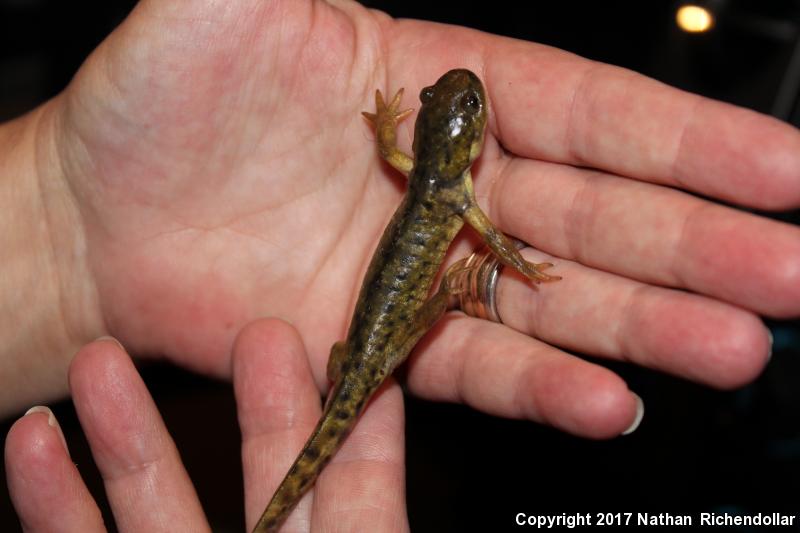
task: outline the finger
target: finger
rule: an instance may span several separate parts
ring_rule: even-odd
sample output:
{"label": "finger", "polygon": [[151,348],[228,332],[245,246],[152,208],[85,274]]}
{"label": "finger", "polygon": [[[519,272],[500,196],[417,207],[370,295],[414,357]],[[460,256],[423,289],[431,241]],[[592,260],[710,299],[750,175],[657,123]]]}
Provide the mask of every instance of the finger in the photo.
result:
{"label": "finger", "polygon": [[[249,530],[253,527],[315,426],[321,412],[320,394],[315,385],[301,339],[294,328],[279,320],[258,320],[245,327],[236,339],[233,351],[233,379],[242,438],[242,453],[244,474],[246,522]],[[310,519],[312,498],[309,492],[290,515],[284,527],[289,530],[305,530]]]}
{"label": "finger", "polygon": [[551,425],[574,434],[594,438],[606,438],[619,435],[636,423],[638,397],[630,391],[620,377],[609,370],[582,360],[500,324],[472,318],[459,313],[451,313],[442,320],[418,346],[409,367],[408,384],[412,392],[428,399],[463,402],[487,413],[512,418],[526,418]]}
{"label": "finger", "polygon": [[[238,336],[234,350],[234,380],[243,439],[243,456],[246,492],[247,524],[254,524],[315,426],[321,412],[319,392],[316,388],[301,340],[294,328],[279,320],[261,320],[248,325]],[[311,493],[307,494],[290,516],[286,525],[286,530],[364,530],[365,524],[377,531],[397,531],[407,528],[405,514],[402,398],[398,387],[394,385],[377,395],[348,439],[323,472]]]}
{"label": "finger", "polygon": [[78,352],[70,367],[69,379],[74,403],[96,463],[103,479],[118,529],[122,531],[208,531],[209,529],[193,487],[180,460],[178,453],[145,386],[130,359],[118,343],[112,340],[102,340],[91,343]]}
{"label": "finger", "polygon": [[101,514],[70,458],[62,435],[55,418],[48,408],[40,407],[31,410],[14,424],[8,434],[5,445],[5,464],[10,496],[24,531],[29,532],[69,531],[94,532],[105,531]]}
{"label": "finger", "polygon": [[731,302],[763,314],[786,317],[800,314],[800,228],[711,203],[678,191],[563,165],[516,159],[504,167],[491,192],[490,214],[504,230],[556,255],[647,282],[689,289]]}
{"label": "finger", "polygon": [[533,44],[498,38],[490,56],[485,59],[486,81],[496,118],[493,127],[505,148],[518,155],[604,169],[619,174],[684,188],[732,202],[766,209],[784,209],[800,205],[800,188],[796,179],[800,172],[800,134],[790,126],[767,116],[678,90],[627,70],[594,62],[563,52]]}
{"label": "finger", "polygon": [[[558,346],[583,353],[631,362],[718,387],[736,387],[751,381],[761,372],[769,357],[771,340],[768,331],[757,316],[740,308],[698,295],[647,285],[561,259],[556,270],[565,277],[561,282],[534,290],[526,280],[507,269],[503,271],[497,286],[498,313],[507,326]],[[522,254],[530,261],[552,260],[549,256],[526,248]]]}
{"label": "finger", "polygon": [[405,494],[404,417],[402,391],[391,377],[374,397],[352,433],[319,478],[315,492],[314,513],[311,531],[371,531],[394,532],[408,531]]}

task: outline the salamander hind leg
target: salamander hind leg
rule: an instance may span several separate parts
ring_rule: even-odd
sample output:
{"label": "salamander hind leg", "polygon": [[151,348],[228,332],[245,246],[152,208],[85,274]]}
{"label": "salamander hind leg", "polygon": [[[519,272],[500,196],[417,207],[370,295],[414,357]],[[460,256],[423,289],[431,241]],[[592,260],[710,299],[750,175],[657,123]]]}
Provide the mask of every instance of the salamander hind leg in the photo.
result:
{"label": "salamander hind leg", "polygon": [[459,268],[463,269],[463,259],[450,267],[445,275],[437,292],[428,300],[422,306],[416,313],[406,329],[402,343],[392,356],[387,361],[388,365],[385,369],[385,375],[391,374],[398,365],[402,364],[421,338],[425,335],[446,312],[450,298],[458,292],[448,280],[451,272]]}
{"label": "salamander hind leg", "polygon": [[381,92],[377,89],[375,97],[376,113],[361,112],[373,124],[376,130],[379,152],[383,159],[394,168],[408,176],[413,166],[413,159],[397,148],[396,130],[397,124],[412,113],[413,109],[398,111],[403,92],[401,88],[388,105],[384,101]]}
{"label": "salamander hind leg", "polygon": [[561,280],[560,276],[546,274],[544,270],[552,267],[553,263],[532,263],[523,258],[512,241],[492,224],[488,218],[476,204],[472,204],[464,213],[464,219],[478,232],[489,247],[503,263],[514,268],[536,283]]}
{"label": "salamander hind leg", "polygon": [[334,383],[338,381],[341,374],[342,365],[347,355],[347,349],[345,341],[338,341],[332,345],[327,366],[327,373],[328,379]]}

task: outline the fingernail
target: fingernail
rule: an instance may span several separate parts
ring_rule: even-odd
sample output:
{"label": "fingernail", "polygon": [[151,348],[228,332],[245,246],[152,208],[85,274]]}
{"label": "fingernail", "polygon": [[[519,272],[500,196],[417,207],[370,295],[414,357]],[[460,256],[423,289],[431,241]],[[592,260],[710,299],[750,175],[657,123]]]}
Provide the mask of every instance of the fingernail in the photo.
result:
{"label": "fingernail", "polygon": [[120,343],[120,341],[115,338],[111,336],[102,336],[95,339],[95,342],[100,341],[109,341],[113,342],[118,346],[124,351],[126,351],[125,350],[124,346]]}
{"label": "fingernail", "polygon": [[636,402],[636,413],[635,418],[631,425],[624,431],[623,430],[622,435],[627,435],[633,433],[639,426],[642,420],[644,413],[644,406],[643,401],[639,395],[632,392],[635,398]]}
{"label": "fingernail", "polygon": [[24,416],[37,413],[43,413],[48,415],[48,425],[55,428],[67,454],[69,457],[69,450],[62,431],[54,414],[51,409],[45,406],[34,406],[27,411]]}

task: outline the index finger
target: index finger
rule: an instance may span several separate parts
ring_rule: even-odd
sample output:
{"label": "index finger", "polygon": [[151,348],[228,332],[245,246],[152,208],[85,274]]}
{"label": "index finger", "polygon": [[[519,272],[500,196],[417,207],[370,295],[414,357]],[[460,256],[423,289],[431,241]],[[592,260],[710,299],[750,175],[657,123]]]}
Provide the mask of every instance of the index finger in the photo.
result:
{"label": "index finger", "polygon": [[494,38],[484,63],[487,86],[495,113],[494,132],[504,147],[517,155],[603,169],[617,174],[686,189],[734,203],[767,209],[786,209],[800,204],[800,133],[794,128],[773,118],[676,89],[628,70],[592,61],[548,47],[510,39]]}

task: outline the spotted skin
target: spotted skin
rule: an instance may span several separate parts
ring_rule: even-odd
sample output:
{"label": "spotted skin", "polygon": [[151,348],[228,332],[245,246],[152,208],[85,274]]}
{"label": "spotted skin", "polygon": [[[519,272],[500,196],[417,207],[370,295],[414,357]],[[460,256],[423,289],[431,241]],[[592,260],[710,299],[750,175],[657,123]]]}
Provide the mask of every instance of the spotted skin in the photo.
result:
{"label": "spotted skin", "polygon": [[349,434],[368,401],[383,382],[406,358],[418,341],[445,312],[452,289],[451,276],[461,265],[457,262],[448,272],[434,296],[428,297],[434,279],[444,260],[448,247],[466,221],[478,231],[503,262],[519,270],[537,283],[560,279],[542,272],[550,263],[533,264],[524,260],[508,238],[494,227],[476,204],[469,169],[482,148],[487,113],[487,104],[484,89],[478,77],[468,70],[458,69],[447,72],[432,86],[424,88],[419,96],[422,104],[416,123],[412,158],[397,149],[395,131],[398,122],[410,114],[411,110],[398,111],[402,89],[387,106],[378,90],[376,94],[376,114],[363,113],[375,125],[380,154],[388,163],[408,176],[408,192],[384,232],[366,273],[346,339],[332,346],[327,375],[333,383],[320,421],[279,487],[255,528],[254,533],[276,531]]}

